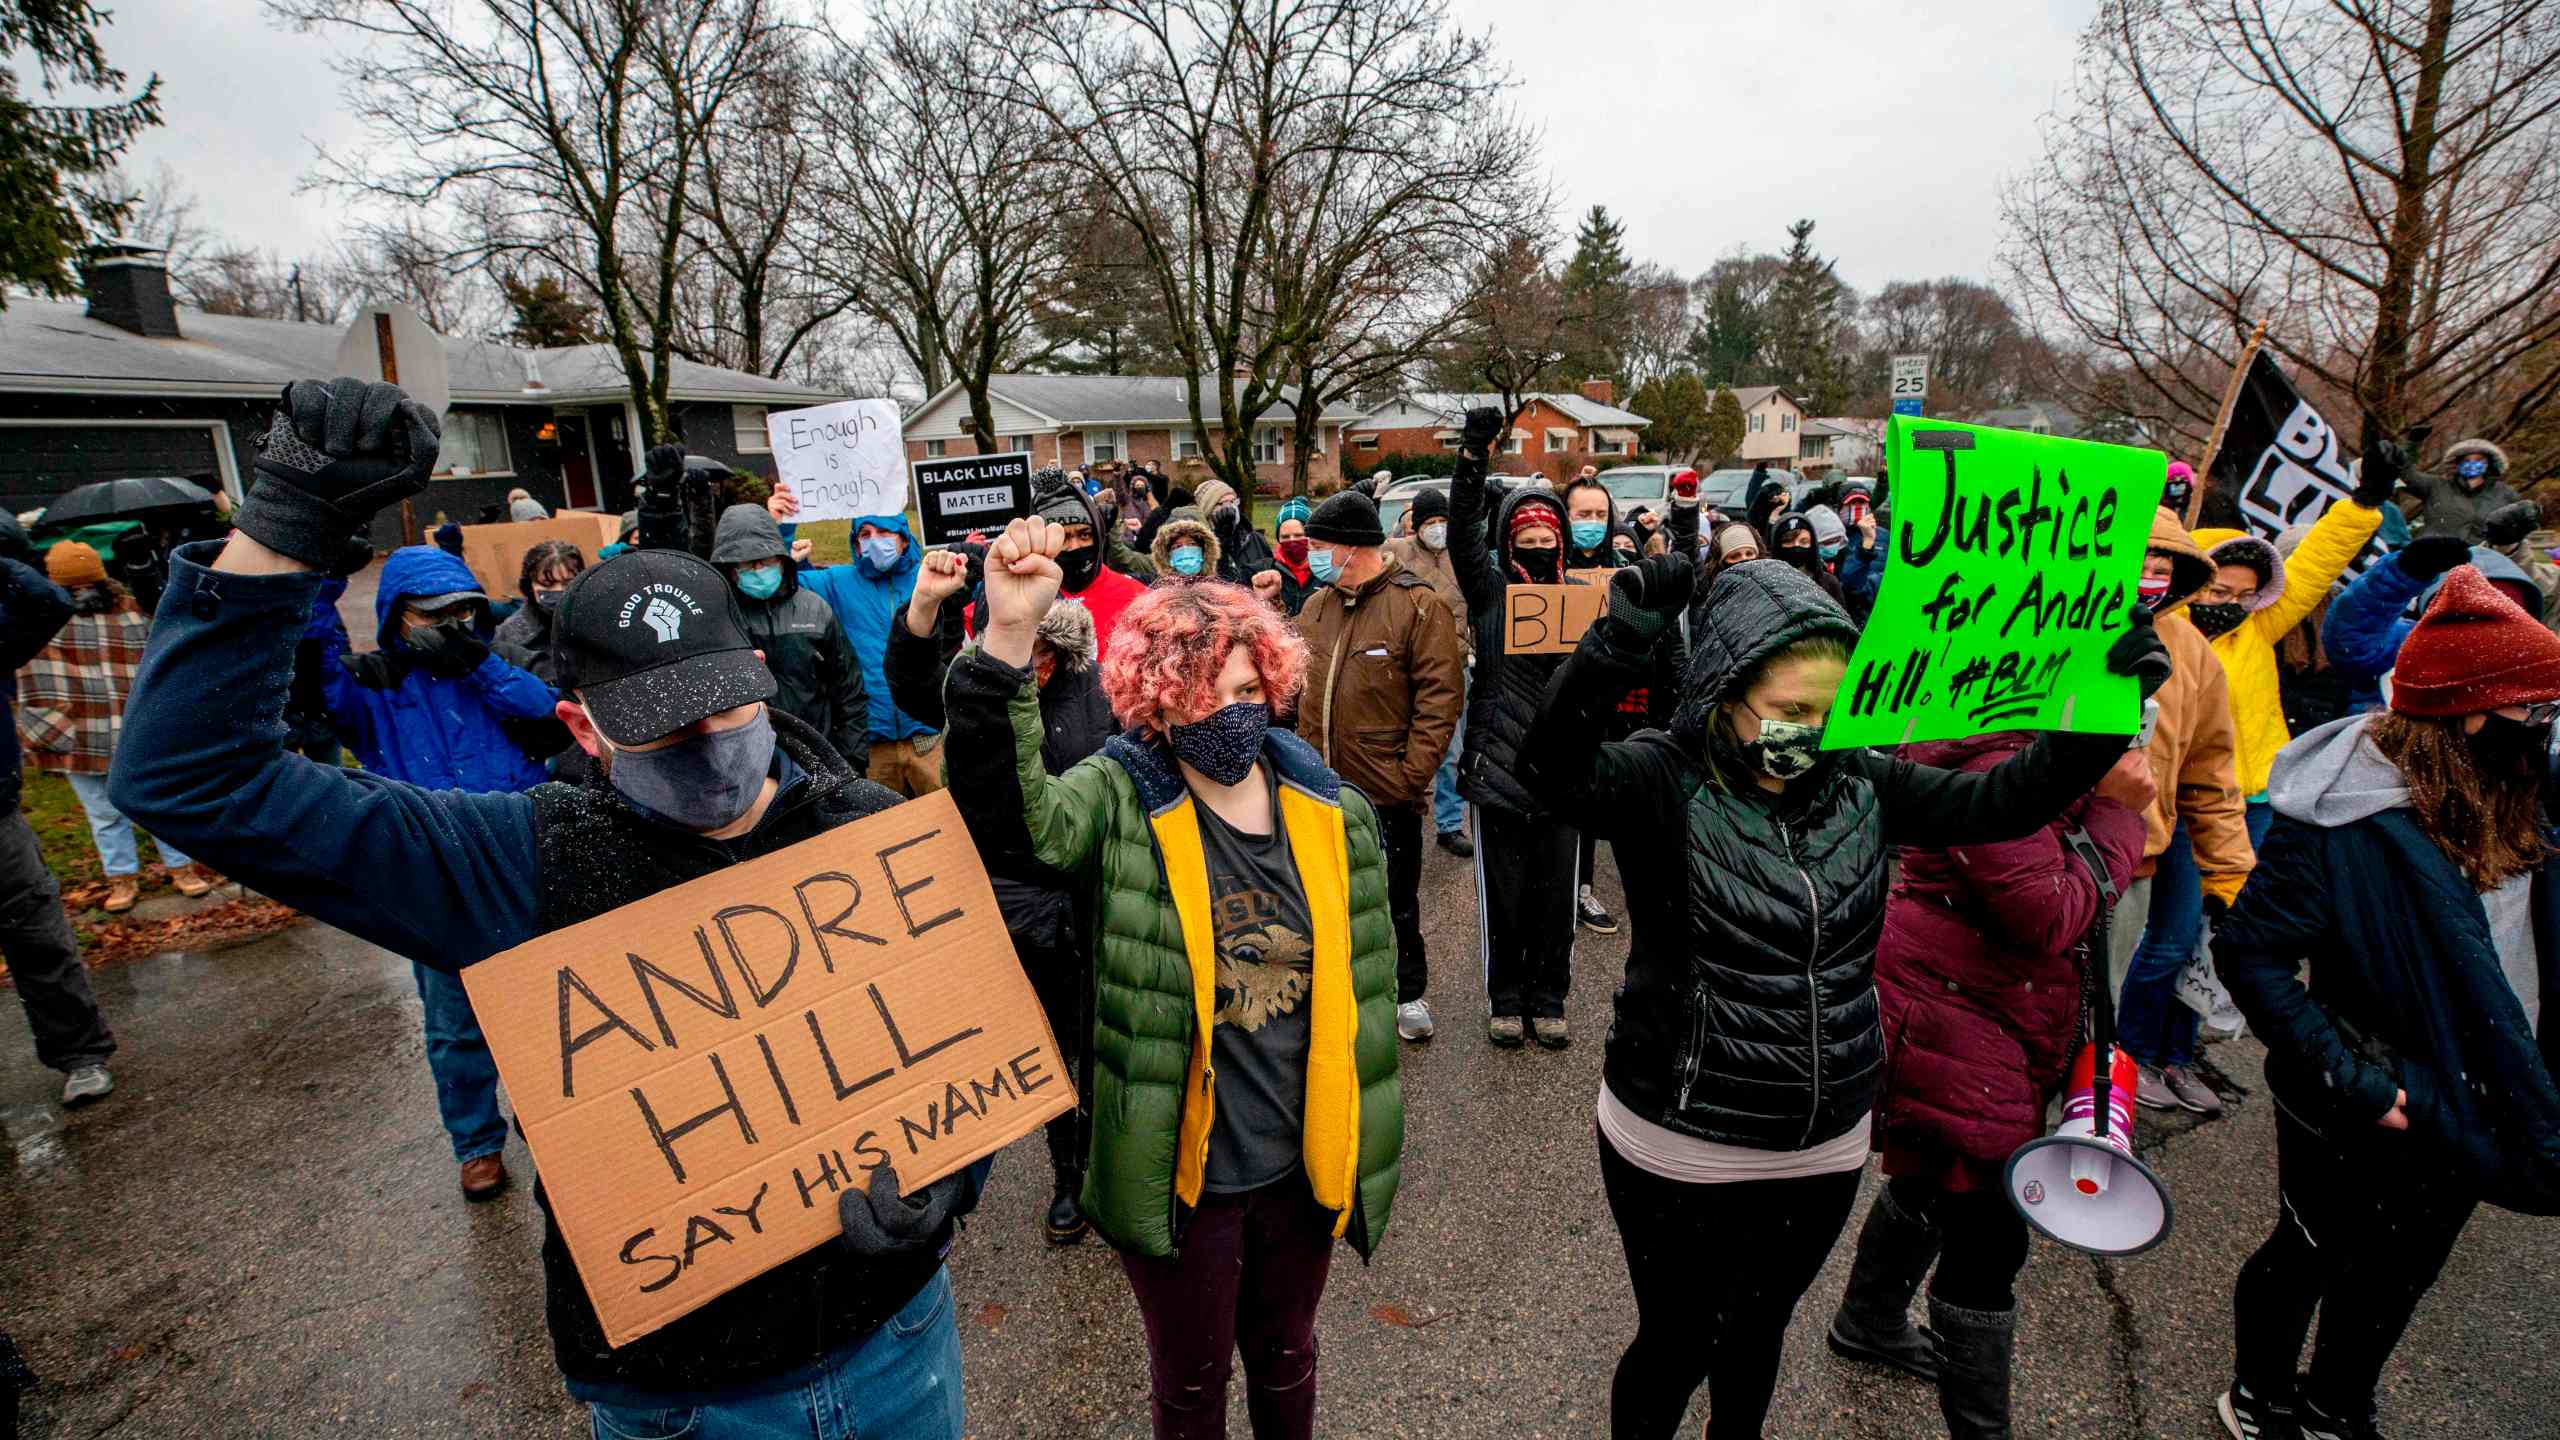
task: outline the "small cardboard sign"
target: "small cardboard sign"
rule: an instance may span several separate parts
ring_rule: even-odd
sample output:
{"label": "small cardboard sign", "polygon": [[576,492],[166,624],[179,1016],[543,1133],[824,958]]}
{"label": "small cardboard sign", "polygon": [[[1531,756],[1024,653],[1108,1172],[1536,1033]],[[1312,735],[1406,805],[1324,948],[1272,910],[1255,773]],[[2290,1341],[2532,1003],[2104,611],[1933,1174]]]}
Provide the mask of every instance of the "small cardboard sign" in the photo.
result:
{"label": "small cardboard sign", "polygon": [[544,520],[461,526],[464,561],[492,600],[517,598],[524,553],[543,541],[558,540],[575,545],[589,565],[596,563],[601,546],[614,540],[619,532],[619,517],[585,512],[562,512]]}
{"label": "small cardboard sign", "polygon": [[2158,451],[1896,415],[1888,423],[1889,472],[1894,480],[1890,564],[1824,731],[1825,748],[1891,745],[2015,729],[2133,734],[2142,709],[2135,679],[2107,672],[2104,656],[2127,625],[2165,477],[2166,457]]}
{"label": "small cardboard sign", "polygon": [[1075,1105],[1071,1074],[1013,951],[985,873],[948,792],[937,792],[551,934],[464,969],[463,980],[539,1168],[554,1214],[610,1344],[625,1345],[746,1281],[840,1236],[837,1199],[887,1162],[909,1193],[1000,1148]]}
{"label": "small cardboard sign", "polygon": [[897,403],[886,399],[860,399],[795,410],[768,412],[768,439],[780,478],[790,482],[798,506],[797,521],[806,522],[903,513],[908,507],[907,467]]}
{"label": "small cardboard sign", "polygon": [[1030,514],[1032,463],[1027,451],[1002,454],[917,461],[910,466],[926,545],[943,545],[963,541],[973,531],[994,532],[1012,519]]}
{"label": "small cardboard sign", "polygon": [[1606,610],[1607,579],[1613,570],[1567,571],[1568,583],[1553,585],[1510,584],[1505,590],[1504,652],[1510,654],[1563,654],[1572,652],[1592,623]]}

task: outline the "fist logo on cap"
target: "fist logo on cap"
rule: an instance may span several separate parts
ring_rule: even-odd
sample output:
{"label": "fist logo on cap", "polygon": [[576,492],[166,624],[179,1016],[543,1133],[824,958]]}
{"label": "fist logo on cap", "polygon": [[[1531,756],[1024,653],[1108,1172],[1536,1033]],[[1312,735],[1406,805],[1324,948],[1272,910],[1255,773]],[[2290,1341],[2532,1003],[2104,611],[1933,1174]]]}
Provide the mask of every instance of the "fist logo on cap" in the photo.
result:
{"label": "fist logo on cap", "polygon": [[678,608],[662,597],[653,597],[643,610],[642,619],[655,633],[660,644],[672,642],[681,636],[683,616]]}

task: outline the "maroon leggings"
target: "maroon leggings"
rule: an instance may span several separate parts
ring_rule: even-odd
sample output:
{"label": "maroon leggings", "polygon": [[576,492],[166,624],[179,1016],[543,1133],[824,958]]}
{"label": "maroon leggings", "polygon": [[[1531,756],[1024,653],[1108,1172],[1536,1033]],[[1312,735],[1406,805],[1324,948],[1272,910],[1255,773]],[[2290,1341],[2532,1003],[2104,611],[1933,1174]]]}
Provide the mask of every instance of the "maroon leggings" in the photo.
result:
{"label": "maroon leggings", "polygon": [[1317,1351],[1314,1323],[1332,1258],[1331,1216],[1315,1204],[1303,1176],[1295,1176],[1246,1194],[1205,1196],[1190,1218],[1177,1256],[1166,1261],[1121,1257],[1144,1321],[1150,1360],[1153,1427],[1156,1440],[1219,1440],[1225,1436],[1231,1359],[1240,1345],[1246,1378],[1248,1415],[1254,1440],[1310,1440],[1314,1433]]}

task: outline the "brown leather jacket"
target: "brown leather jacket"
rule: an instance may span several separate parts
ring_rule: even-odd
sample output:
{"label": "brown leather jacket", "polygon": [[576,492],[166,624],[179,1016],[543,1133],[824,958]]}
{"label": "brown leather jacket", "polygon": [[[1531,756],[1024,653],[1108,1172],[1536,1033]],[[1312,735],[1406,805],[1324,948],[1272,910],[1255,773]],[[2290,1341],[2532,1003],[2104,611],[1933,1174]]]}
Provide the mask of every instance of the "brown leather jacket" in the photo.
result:
{"label": "brown leather jacket", "polygon": [[1310,647],[1310,672],[1295,727],[1338,775],[1358,788],[1378,807],[1417,811],[1428,804],[1432,780],[1456,732],[1465,694],[1464,663],[1455,619],[1429,583],[1389,555],[1380,574],[1354,592],[1327,585],[1313,594],[1293,622]]}

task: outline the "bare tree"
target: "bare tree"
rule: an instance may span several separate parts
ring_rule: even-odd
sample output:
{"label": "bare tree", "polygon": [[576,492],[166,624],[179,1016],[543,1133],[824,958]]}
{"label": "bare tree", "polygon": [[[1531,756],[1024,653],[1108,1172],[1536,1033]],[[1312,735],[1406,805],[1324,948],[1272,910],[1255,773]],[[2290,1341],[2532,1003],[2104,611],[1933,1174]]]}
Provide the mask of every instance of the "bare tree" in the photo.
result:
{"label": "bare tree", "polygon": [[1569,302],[1559,277],[1548,263],[1546,240],[1527,228],[1516,228],[1503,235],[1491,253],[1479,264],[1462,306],[1460,329],[1438,360],[1441,379],[1462,391],[1480,387],[1499,396],[1508,423],[1527,407],[1526,395],[1559,384],[1559,368],[1581,330],[1582,318]]}
{"label": "bare tree", "polygon": [[186,304],[198,303],[189,286],[202,255],[214,238],[200,218],[198,199],[166,161],[156,164],[147,178],[137,181],[119,170],[105,188],[109,203],[122,207],[125,218],[121,233],[163,250],[173,289]]}
{"label": "bare tree", "polygon": [[[1354,358],[1334,331],[1373,312],[1414,317],[1392,267],[1445,265],[1473,241],[1459,231],[1494,232],[1521,200],[1527,133],[1498,107],[1509,82],[1486,38],[1457,31],[1442,0],[1009,0],[997,10],[1014,63],[987,71],[990,92],[1039,117],[1066,143],[1095,203],[1136,235],[1170,325],[1196,432],[1221,438],[1204,456],[1220,479],[1250,491],[1255,424],[1301,381],[1340,392],[1376,370],[1380,357]],[[1320,409],[1320,395],[1302,398],[1301,410]]]}
{"label": "bare tree", "polygon": [[765,0],[269,0],[270,10],[301,27],[338,29],[359,42],[340,63],[348,103],[375,143],[365,154],[322,157],[320,178],[352,193],[410,206],[452,206],[465,226],[453,259],[492,270],[532,262],[571,277],[594,296],[650,444],[675,438],[666,400],[678,318],[679,256],[696,174],[727,104],[771,55],[778,23]]}
{"label": "bare tree", "polygon": [[1689,283],[1667,267],[1649,262],[1637,266],[1626,277],[1630,301],[1627,330],[1619,339],[1630,393],[1667,378],[1679,367],[1696,331]]}
{"label": "bare tree", "polygon": [[2006,272],[2042,321],[2102,353],[2129,382],[2167,441],[2194,450],[2212,422],[2224,378],[2254,323],[2289,368],[2322,388],[2353,396],[2388,429],[2453,415],[2479,415],[2492,437],[2511,431],[2551,402],[2557,382],[2514,385],[2517,361],[2560,334],[2560,125],[2560,4],[2549,0],[2368,0],[2324,6],[2267,4],[2264,0],[2106,0],[2086,34],[2074,96],[2054,122],[2044,162],[2007,192]]}
{"label": "bare tree", "polygon": [[1014,105],[988,102],[961,89],[967,78],[1004,64],[991,19],[958,0],[925,0],[908,6],[874,8],[869,37],[839,50],[826,69],[818,112],[828,247],[823,263],[850,303],[893,336],[932,394],[957,380],[968,398],[971,432],[981,453],[996,449],[990,377],[1034,363],[1056,348],[1038,324],[1066,280],[1068,228],[1058,214],[1070,202],[1056,139],[1040,116]]}
{"label": "bare tree", "polygon": [[361,225],[340,242],[335,271],[341,286],[356,303],[386,302],[408,305],[431,328],[446,336],[489,336],[503,329],[505,304],[489,276],[453,260],[455,244],[413,213],[389,221]]}
{"label": "bare tree", "polygon": [[1888,284],[1861,307],[1865,352],[1859,364],[1859,388],[1874,398],[1884,398],[1891,355],[1919,353],[1929,356],[1932,402],[1942,414],[2015,401],[2040,373],[2027,367],[2041,349],[2024,331],[2007,299],[1987,285],[1955,276],[1925,281],[1899,281]]}

